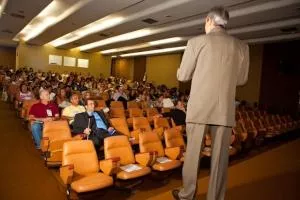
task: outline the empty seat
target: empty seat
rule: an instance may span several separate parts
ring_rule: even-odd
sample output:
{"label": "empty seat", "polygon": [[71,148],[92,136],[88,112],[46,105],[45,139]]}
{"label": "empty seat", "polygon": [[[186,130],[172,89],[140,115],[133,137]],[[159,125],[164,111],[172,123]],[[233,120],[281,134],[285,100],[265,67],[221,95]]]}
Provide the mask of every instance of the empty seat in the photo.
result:
{"label": "empty seat", "polygon": [[155,154],[156,156],[155,161],[152,166],[152,169],[158,171],[166,171],[174,169],[181,166],[181,162],[182,161],[173,159],[168,156],[169,155],[174,155],[168,151],[176,151],[177,148],[168,148],[164,150],[162,143],[159,137],[156,133],[152,132],[141,132],[139,138],[139,143],[140,153],[142,153]]}
{"label": "empty seat", "polygon": [[[118,164],[116,164],[120,167],[118,169],[115,173],[117,179],[126,180],[132,179],[144,176],[150,173],[151,169],[150,168],[146,166],[142,166],[141,164],[137,164],[134,156],[133,151],[127,137],[125,136],[116,136],[112,137],[109,137],[104,140],[104,148],[105,160],[100,161],[100,168],[104,173],[108,175],[112,175],[113,171],[111,165],[112,167],[112,160],[110,159],[117,160],[118,160]],[[144,155],[144,159],[146,159],[146,155]],[[137,156],[141,156],[143,155],[139,155]]]}
{"label": "empty seat", "polygon": [[110,118],[126,118],[125,112],[124,108],[110,108],[110,113],[109,111]]}
{"label": "empty seat", "polygon": [[68,141],[75,139],[81,139],[80,137],[72,138],[70,129],[67,121],[65,120],[60,120],[56,121],[52,121],[44,122],[43,132],[43,136],[41,142],[41,149],[44,154],[45,160],[47,166],[57,165],[61,165],[62,158],[63,144]]}
{"label": "empty seat", "polygon": [[157,117],[158,118],[154,118],[154,128],[158,128],[169,129],[170,127],[170,125],[167,118]]}
{"label": "empty seat", "polygon": [[100,110],[101,110],[106,107],[106,104],[104,100],[94,100],[95,102],[95,110],[99,111]]}
{"label": "empty seat", "polygon": [[111,118],[110,121],[112,126],[120,133],[127,136],[131,143],[134,144],[138,144],[138,137],[139,131],[132,131],[130,132],[125,118]]}
{"label": "empty seat", "polygon": [[138,102],[134,101],[128,101],[127,104],[127,109],[134,108],[140,108]]}
{"label": "empty seat", "polygon": [[176,159],[182,161],[184,161],[184,154],[186,147],[181,131],[176,128],[177,127],[175,127],[165,130],[164,135],[165,142],[166,148],[177,148],[176,150],[172,150],[169,155],[172,159]]}
{"label": "empty seat", "polygon": [[110,106],[112,108],[123,108],[124,110],[124,107],[123,102],[119,101],[111,101]]}
{"label": "empty seat", "polygon": [[136,117],[143,117],[143,111],[139,108],[130,108],[128,109],[129,115],[129,119],[128,117],[127,122],[130,128],[131,126],[132,128],[133,122],[133,118]]}
{"label": "empty seat", "polygon": [[156,133],[162,140],[163,136],[164,129],[160,127],[161,128],[154,128],[153,131],[148,120],[146,119],[148,118],[142,117],[134,117],[133,120],[133,130],[136,131],[144,132],[147,131],[152,131]]}
{"label": "empty seat", "polygon": [[[113,185],[113,178],[109,176],[99,172],[99,163],[97,157],[96,151],[93,144],[91,140],[79,140],[77,141],[71,141],[64,143],[63,148],[62,166],[60,169],[60,176],[64,184],[71,187],[69,188],[77,193],[82,193],[91,191],[95,191],[101,189],[106,188]],[[68,190],[67,194],[71,193]]]}
{"label": "empty seat", "polygon": [[146,110],[145,108],[147,118],[150,123],[152,124],[153,122],[153,117],[159,114],[158,110],[155,108],[147,108]]}

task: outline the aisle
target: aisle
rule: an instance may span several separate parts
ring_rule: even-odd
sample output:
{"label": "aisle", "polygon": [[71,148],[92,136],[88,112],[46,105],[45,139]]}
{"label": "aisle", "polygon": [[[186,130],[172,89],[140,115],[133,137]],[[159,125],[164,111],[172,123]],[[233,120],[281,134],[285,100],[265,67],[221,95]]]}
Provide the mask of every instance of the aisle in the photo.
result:
{"label": "aisle", "polygon": [[1,160],[0,169],[0,200],[21,200],[25,199],[32,200],[63,200],[65,197],[59,187],[53,175],[44,165],[40,155],[34,148],[30,134],[30,133],[23,128],[20,120],[16,116],[14,112],[10,109],[8,104],[0,102],[0,128],[1,132],[0,143],[0,156]]}
{"label": "aisle", "polygon": [[[230,166],[229,171],[228,190],[225,200],[300,200],[300,158],[299,154],[300,150],[300,139],[298,138],[297,140],[289,142],[256,156],[234,165]],[[206,192],[208,188],[208,177],[203,177],[198,180],[198,185],[199,189],[198,194],[198,200],[204,200]],[[171,191],[169,191],[162,194],[159,194],[146,200],[172,200]],[[293,133],[298,135],[299,133]]]}

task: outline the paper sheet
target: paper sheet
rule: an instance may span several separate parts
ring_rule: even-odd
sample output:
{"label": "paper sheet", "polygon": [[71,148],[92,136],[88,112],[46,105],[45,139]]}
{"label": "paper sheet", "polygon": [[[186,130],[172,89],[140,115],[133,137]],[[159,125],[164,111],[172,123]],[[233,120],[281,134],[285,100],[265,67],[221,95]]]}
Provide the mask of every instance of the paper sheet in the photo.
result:
{"label": "paper sheet", "polygon": [[164,163],[171,162],[171,160],[166,157],[160,157],[155,160],[159,163]]}
{"label": "paper sheet", "polygon": [[142,169],[140,166],[134,164],[130,164],[128,165],[127,165],[120,167],[123,171],[130,172],[136,171]]}

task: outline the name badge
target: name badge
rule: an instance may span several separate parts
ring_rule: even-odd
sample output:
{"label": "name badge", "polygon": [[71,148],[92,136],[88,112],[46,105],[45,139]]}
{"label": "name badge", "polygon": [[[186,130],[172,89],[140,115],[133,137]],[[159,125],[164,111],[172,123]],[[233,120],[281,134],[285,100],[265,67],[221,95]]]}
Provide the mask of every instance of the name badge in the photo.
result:
{"label": "name badge", "polygon": [[46,110],[47,114],[48,117],[52,117],[52,111],[49,109]]}

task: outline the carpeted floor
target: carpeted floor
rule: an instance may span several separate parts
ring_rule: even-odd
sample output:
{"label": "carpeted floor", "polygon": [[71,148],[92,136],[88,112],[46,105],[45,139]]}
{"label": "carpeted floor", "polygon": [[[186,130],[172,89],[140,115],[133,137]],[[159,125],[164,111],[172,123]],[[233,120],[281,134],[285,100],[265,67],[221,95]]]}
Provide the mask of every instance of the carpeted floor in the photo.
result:
{"label": "carpeted floor", "polygon": [[[66,198],[60,183],[57,169],[48,169],[45,167],[41,156],[34,148],[31,137],[30,132],[23,128],[21,121],[16,116],[6,103],[0,102],[0,128],[1,132],[0,147],[0,156],[1,160],[0,171],[0,200],[62,200]],[[273,142],[264,147],[251,152],[247,157],[240,157],[232,162],[229,171],[228,192],[227,190],[226,200],[300,200],[300,159],[299,155],[300,149],[300,139],[293,137],[283,137],[281,141]],[[180,187],[181,183],[180,169],[172,175],[170,180],[167,184],[163,184],[156,181],[147,179],[130,197],[121,192],[113,189],[108,190],[104,196],[91,199],[124,200],[143,200],[147,199],[152,200],[172,200],[170,193],[172,189]],[[204,161],[200,172],[198,196],[199,200],[204,200],[208,185],[208,173],[207,162]]]}

